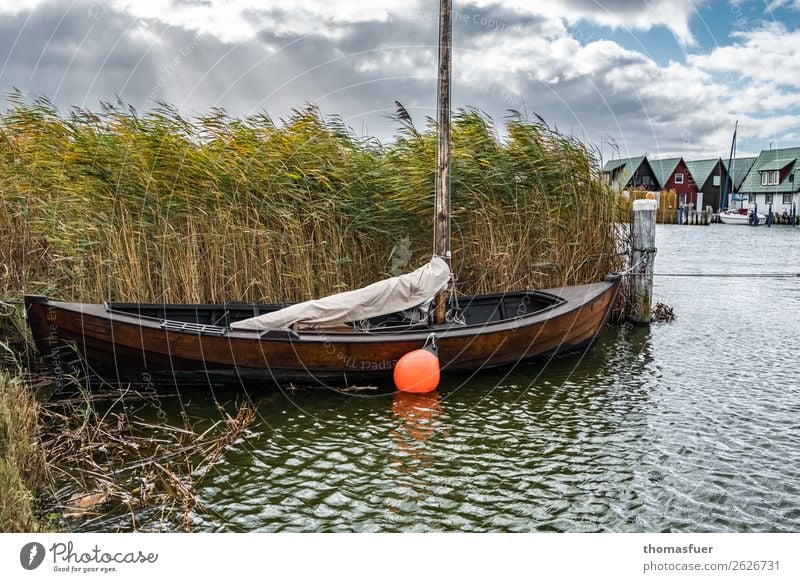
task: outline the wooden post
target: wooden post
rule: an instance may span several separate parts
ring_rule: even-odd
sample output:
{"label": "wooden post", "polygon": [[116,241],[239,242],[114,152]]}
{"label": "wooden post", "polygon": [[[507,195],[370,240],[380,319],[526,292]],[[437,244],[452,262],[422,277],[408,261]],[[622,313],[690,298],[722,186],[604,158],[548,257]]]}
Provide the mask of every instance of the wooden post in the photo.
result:
{"label": "wooden post", "polygon": [[631,322],[641,324],[649,324],[651,319],[652,302],[653,270],[655,255],[656,211],[656,203],[652,200],[636,200],[633,204],[633,244],[631,282],[632,304],[632,310],[629,316]]}
{"label": "wooden post", "polygon": [[[434,253],[451,265],[450,235],[450,73],[452,35],[451,37],[451,16],[452,0],[440,0],[437,106],[438,142],[435,214]],[[446,322],[446,290],[442,290],[436,297],[434,311],[434,322],[439,325]]]}

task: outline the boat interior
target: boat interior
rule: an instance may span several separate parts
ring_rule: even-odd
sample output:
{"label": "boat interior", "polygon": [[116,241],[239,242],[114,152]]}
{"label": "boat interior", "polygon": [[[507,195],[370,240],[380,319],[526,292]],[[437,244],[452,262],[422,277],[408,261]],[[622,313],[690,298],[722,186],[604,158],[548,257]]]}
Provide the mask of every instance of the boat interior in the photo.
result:
{"label": "boat interior", "polygon": [[[232,323],[281,309],[290,304],[255,304],[239,302],[232,302],[221,304],[174,304],[105,302],[107,312],[164,322],[227,329]],[[566,302],[563,298],[544,292],[515,292],[490,294],[459,298],[457,312],[467,326],[482,325],[529,316],[551,309]],[[343,330],[379,332],[395,332],[427,327],[429,323],[415,321],[410,313],[400,312],[348,324],[337,328]],[[448,302],[448,310],[454,307]],[[180,326],[169,325],[178,330]]]}

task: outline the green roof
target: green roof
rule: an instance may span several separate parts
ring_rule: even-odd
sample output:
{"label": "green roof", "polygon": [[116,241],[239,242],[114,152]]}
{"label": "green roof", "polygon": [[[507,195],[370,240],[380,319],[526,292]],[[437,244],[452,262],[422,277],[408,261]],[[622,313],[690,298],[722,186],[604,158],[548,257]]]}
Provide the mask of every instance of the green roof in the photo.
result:
{"label": "green roof", "polygon": [[712,159],[707,159],[691,161],[686,162],[687,167],[698,189],[702,188],[717,164],[720,160],[720,158],[716,158]]}
{"label": "green roof", "polygon": [[[733,164],[734,193],[739,191],[744,180],[758,158],[756,157],[747,157],[745,158],[735,158]],[[723,165],[727,172],[727,162],[723,159]]]}
{"label": "green roof", "polygon": [[[800,156],[800,148],[783,148],[785,149],[766,150],[762,151],[745,178],[739,190],[744,193],[788,193],[800,190],[800,174],[797,170],[797,160]],[[784,179],[779,185],[761,186],[761,171],[784,169],[791,166]]]}
{"label": "green roof", "polygon": [[627,158],[623,159],[611,160],[606,163],[603,168],[603,172],[610,172],[624,165],[633,158]]}
{"label": "green roof", "polygon": [[682,158],[678,157],[679,158],[673,158],[657,160],[648,160],[654,172],[657,181],[660,188],[664,189],[666,184],[678,165]]}
{"label": "green roof", "polygon": [[794,162],[797,158],[775,158],[766,161],[765,163],[758,168],[758,171],[763,171],[770,170],[775,171],[784,169],[785,167]]}
{"label": "green roof", "polygon": [[636,171],[646,159],[645,155],[636,157],[626,158],[608,161],[604,166],[603,173],[614,173],[613,179],[611,183],[612,188],[623,189],[627,183]]}

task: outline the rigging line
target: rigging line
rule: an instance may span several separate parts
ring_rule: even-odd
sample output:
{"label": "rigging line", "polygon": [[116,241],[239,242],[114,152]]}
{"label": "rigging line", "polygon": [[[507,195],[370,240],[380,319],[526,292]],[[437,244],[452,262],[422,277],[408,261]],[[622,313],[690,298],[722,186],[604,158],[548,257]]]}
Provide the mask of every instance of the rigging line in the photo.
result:
{"label": "rigging line", "polygon": [[655,273],[655,276],[668,277],[699,277],[722,278],[796,278],[800,277],[800,273]]}
{"label": "rigging line", "polygon": [[[568,267],[581,266],[592,261],[599,261],[605,259],[631,255],[630,251],[623,251],[615,253],[590,256],[580,261],[568,262],[549,262],[543,263],[535,267],[514,272],[516,276],[540,272],[544,269],[550,269],[558,267]],[[461,286],[477,282],[480,279],[474,279],[464,280],[454,279],[453,286]]]}

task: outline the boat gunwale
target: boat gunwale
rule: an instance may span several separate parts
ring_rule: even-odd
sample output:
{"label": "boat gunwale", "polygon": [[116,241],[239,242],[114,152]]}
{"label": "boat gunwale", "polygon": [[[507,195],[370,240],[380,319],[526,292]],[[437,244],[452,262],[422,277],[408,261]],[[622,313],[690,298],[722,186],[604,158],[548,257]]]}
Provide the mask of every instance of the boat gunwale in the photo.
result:
{"label": "boat gunwale", "polygon": [[[101,304],[63,302],[39,296],[39,302],[48,307],[66,310],[120,324],[159,330],[169,334],[244,341],[330,342],[377,343],[396,341],[422,341],[432,333],[437,333],[438,340],[474,335],[477,330],[481,330],[480,335],[503,333],[538,324],[551,318],[563,316],[588,304],[600,297],[608,290],[618,285],[618,279],[611,276],[604,281],[573,286],[535,291],[502,292],[471,296],[472,299],[498,299],[512,295],[545,295],[559,299],[559,302],[529,314],[500,320],[466,325],[450,323],[442,325],[429,325],[422,328],[408,328],[394,332],[373,332],[357,330],[345,331],[334,329],[307,329],[296,331],[289,329],[267,330],[241,330],[215,326],[226,332],[222,334],[175,329],[162,327],[166,320],[149,316],[138,316],[123,312],[108,309],[108,301]],[[227,304],[206,304],[208,309]],[[580,300],[570,296],[576,296],[579,289],[585,292],[579,294]],[[163,304],[146,304],[156,306]]]}

